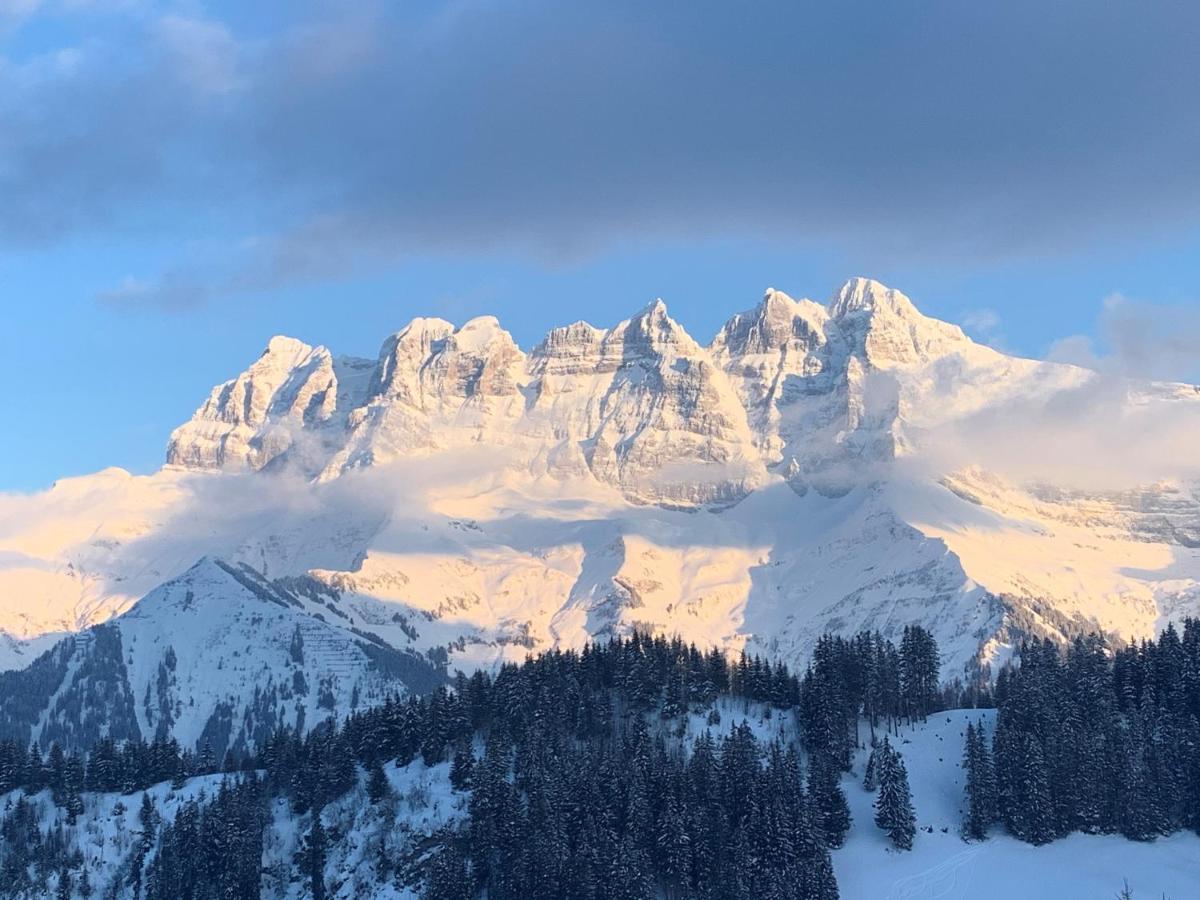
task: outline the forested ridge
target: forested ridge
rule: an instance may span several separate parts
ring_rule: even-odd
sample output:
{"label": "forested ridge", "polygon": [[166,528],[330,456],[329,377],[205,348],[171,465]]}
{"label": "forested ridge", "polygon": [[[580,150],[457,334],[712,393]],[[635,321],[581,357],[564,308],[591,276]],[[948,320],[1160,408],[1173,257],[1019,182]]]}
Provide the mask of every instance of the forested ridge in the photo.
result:
{"label": "forested ridge", "polygon": [[[478,672],[422,697],[399,697],[303,734],[281,728],[250,756],[227,755],[219,764],[206,750],[183,750],[172,741],[100,741],[89,756],[0,742],[0,790],[18,791],[4,817],[2,867],[9,896],[35,896],[39,884],[106,891],[105,897],[259,897],[255,871],[274,798],[285,798],[291,813],[311,823],[294,863],[310,897],[325,896],[325,850],[340,837],[325,832],[320,811],[363,780],[370,802],[389,791],[382,766],[448,762],[454,789],[469,794],[468,816],[435,836],[419,857],[377,860],[378,875],[440,897],[643,897],[728,897],[743,896],[831,898],[837,895],[829,854],[851,825],[838,777],[849,764],[862,711],[872,730],[925,714],[939,705],[936,646],[925,631],[911,627],[898,647],[876,634],[822,639],[810,667],[802,675],[758,657],[732,658],[674,641],[637,635],[503,666],[494,676]],[[97,887],[70,836],[87,791],[136,793],[163,781],[180,788],[198,774],[228,773],[215,798],[188,800],[170,822],[161,820],[148,797],[142,799],[143,837],[110,884]],[[758,735],[743,721],[722,722],[718,705],[735,697],[789,723],[788,739]],[[24,795],[48,790],[59,813],[50,825],[36,820]],[[683,719],[701,716],[705,733],[685,743]]]}
{"label": "forested ridge", "polygon": [[[0,742],[0,793],[9,792],[0,827],[0,895],[65,897],[242,898],[263,896],[263,840],[282,810],[304,832],[287,864],[292,896],[321,898],[337,888],[339,875],[326,863],[345,836],[321,813],[357,788],[367,804],[382,803],[392,790],[384,767],[445,764],[465,813],[411,847],[381,845],[369,864],[373,879],[446,900],[490,898],[832,898],[838,895],[830,855],[851,828],[881,828],[898,853],[913,845],[916,818],[898,733],[901,725],[947,707],[999,705],[994,734],[968,728],[965,837],[974,840],[999,827],[1036,844],[1076,830],[1113,831],[1142,839],[1197,825],[1196,724],[1200,699],[1200,627],[1192,620],[1143,645],[1111,651],[1100,638],[1081,639],[1065,651],[1043,641],[1022,647],[1019,664],[1000,670],[994,687],[939,686],[937,646],[925,630],[908,628],[898,646],[876,634],[822,638],[803,674],[755,656],[734,658],[674,641],[637,635],[571,651],[548,652],[489,674],[478,672],[422,697],[398,697],[303,733],[280,728],[252,754],[215,760],[209,752],[180,749],[174,742],[101,741],[88,756]],[[89,792],[122,792],[138,813],[138,837],[118,865],[101,874],[79,850],[73,828]],[[875,792],[873,822],[852,822],[840,781],[857,749],[870,747],[864,785]],[[164,782],[180,790],[208,772],[225,778],[163,817],[145,789]],[[57,813],[51,822],[35,814],[36,796],[51,797]],[[751,727],[738,712],[754,709],[760,726]]]}

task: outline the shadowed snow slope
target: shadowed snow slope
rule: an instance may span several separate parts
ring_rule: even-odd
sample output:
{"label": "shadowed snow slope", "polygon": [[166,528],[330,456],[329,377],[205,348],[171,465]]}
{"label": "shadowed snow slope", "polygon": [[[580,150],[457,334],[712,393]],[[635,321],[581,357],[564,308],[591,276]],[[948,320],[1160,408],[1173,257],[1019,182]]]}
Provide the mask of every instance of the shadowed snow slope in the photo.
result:
{"label": "shadowed snow slope", "polygon": [[[910,622],[930,627],[941,643],[948,677],[1004,659],[1022,635],[1062,637],[1097,627],[1132,639],[1150,635],[1167,620],[1200,612],[1200,511],[1193,451],[1200,429],[1200,394],[1192,386],[1118,382],[1076,367],[1015,358],[973,342],[956,326],[925,317],[905,295],[868,279],[851,279],[826,305],[769,290],[759,305],[730,319],[707,348],[691,338],[659,300],[609,329],[578,323],[555,329],[527,352],[490,316],[456,326],[439,319],[416,319],[384,342],[377,361],[341,358],[291,339],[277,337],[247,371],[215,389],[193,418],[172,434],[163,471],[136,477],[117,469],[65,481],[40,494],[0,496],[0,668],[27,667],[44,636],[77,631],[118,615],[205,556],[268,581],[302,578],[388,647],[455,668],[485,665],[636,628],[802,662],[820,632],[877,628],[894,638]],[[213,603],[210,638],[256,654],[240,604]],[[163,619],[161,639],[136,638],[154,667],[174,625]],[[233,589],[218,578],[195,591],[201,600]],[[136,630],[140,605],[118,627]]]}
{"label": "shadowed snow slope", "polygon": [[990,733],[995,720],[992,711],[953,710],[932,716],[928,722],[904,728],[894,744],[905,758],[918,826],[912,851],[902,852],[891,849],[885,834],[873,825],[873,795],[861,788],[866,753],[859,753],[853,773],[842,781],[854,822],[844,846],[832,854],[841,897],[877,900],[913,900],[932,897],[941,900],[1006,900],[1017,896],[1031,900],[1093,900],[1117,896],[1126,880],[1136,897],[1181,899],[1195,896],[1200,879],[1200,838],[1186,831],[1152,842],[1134,842],[1117,835],[1074,834],[1038,848],[1009,837],[996,825],[987,841],[967,843],[959,836],[964,803],[962,758],[967,722],[985,722]]}

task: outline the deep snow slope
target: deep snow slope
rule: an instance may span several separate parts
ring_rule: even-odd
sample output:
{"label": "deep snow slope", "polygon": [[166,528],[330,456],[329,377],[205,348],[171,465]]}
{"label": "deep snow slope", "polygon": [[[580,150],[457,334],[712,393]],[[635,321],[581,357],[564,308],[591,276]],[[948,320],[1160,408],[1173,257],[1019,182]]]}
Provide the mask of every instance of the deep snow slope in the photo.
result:
{"label": "deep snow slope", "polygon": [[610,329],[579,323],[552,330],[538,346],[523,351],[492,316],[456,326],[440,319],[417,319],[384,341],[377,361],[343,358],[291,339],[277,338],[247,371],[219,387],[170,438],[166,468],[146,477],[115,470],[61,482],[40,495],[0,496],[0,669],[28,666],[38,647],[27,642],[104,622],[206,555],[250,567],[268,579],[309,576],[338,595],[344,608],[399,649],[449,654],[451,667],[480,665],[638,627],[801,661],[820,632],[877,628],[892,636],[913,621],[933,629],[943,647],[946,676],[1004,659],[1021,636],[1101,628],[1131,639],[1151,634],[1169,619],[1200,612],[1200,492],[1184,470],[1150,463],[1151,447],[1132,447],[1135,486],[1081,485],[1012,464],[1053,455],[1059,419],[1082,408],[1097,418],[1114,446],[1151,420],[1193,424],[1200,418],[1200,392],[1188,385],[1117,384],[1085,369],[1012,357],[971,341],[957,326],[926,317],[901,293],[866,279],[851,279],[826,305],[769,290],[759,305],[730,319],[707,347],[695,341],[658,301]]}
{"label": "deep snow slope", "polygon": [[387,640],[351,609],[344,609],[339,593],[307,578],[268,581],[246,566],[205,558],[180,576],[155,589],[125,614],[63,640],[25,670],[0,673],[0,737],[87,749],[101,737],[154,739],[173,735],[185,748],[210,751],[219,760],[229,748],[240,752],[255,746],[279,726],[311,727],[332,715],[343,716],[354,708],[379,703],[387,693],[426,692],[444,680],[443,668],[405,646],[410,642],[400,627],[393,627]]}
{"label": "deep snow slope", "polygon": [[842,779],[854,822],[844,847],[832,853],[835,871],[843,900],[969,900],[1103,900],[1117,895],[1127,880],[1135,898],[1179,900],[1195,897],[1200,883],[1200,837],[1184,832],[1149,843],[1132,842],[1120,836],[1075,834],[1038,848],[1006,836],[998,825],[987,841],[966,843],[959,834],[964,800],[961,762],[967,722],[985,723],[990,733],[994,723],[994,711],[956,710],[933,715],[928,722],[904,728],[896,743],[908,770],[918,829],[911,852],[891,850],[885,834],[873,825],[873,795],[862,789],[861,782],[867,755],[860,752],[852,774]]}

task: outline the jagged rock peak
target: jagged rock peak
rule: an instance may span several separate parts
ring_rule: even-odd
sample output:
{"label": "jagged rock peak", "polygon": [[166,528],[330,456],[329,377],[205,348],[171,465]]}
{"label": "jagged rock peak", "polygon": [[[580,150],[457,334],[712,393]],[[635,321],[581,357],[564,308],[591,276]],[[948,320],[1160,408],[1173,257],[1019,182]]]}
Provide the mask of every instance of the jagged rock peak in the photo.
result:
{"label": "jagged rock peak", "polygon": [[274,335],[269,341],[262,354],[263,357],[270,356],[302,356],[312,352],[314,348],[301,340],[285,335]]}
{"label": "jagged rock peak", "polygon": [[660,320],[668,318],[668,310],[665,302],[661,297],[655,299],[646,305],[643,310],[639,315],[652,320]]}
{"label": "jagged rock peak", "polygon": [[432,352],[435,344],[443,340],[455,331],[455,326],[446,320],[434,317],[416,317],[401,329],[387,338],[382,345],[379,356],[381,363],[401,350],[405,356],[418,356],[423,358]]}
{"label": "jagged rock peak", "polygon": [[852,352],[861,355],[863,361],[884,366],[925,364],[933,360],[950,354],[975,353],[980,350],[957,326],[922,314],[905,294],[870,279],[855,277],[846,282],[833,297],[828,307],[832,321],[849,341]]}
{"label": "jagged rock peak", "polygon": [[530,354],[530,369],[533,376],[578,374],[590,369],[595,375],[602,371],[612,371],[619,363],[619,359],[603,361],[599,358],[600,347],[609,332],[583,321],[578,321],[571,324],[551,329]]}
{"label": "jagged rock peak", "polygon": [[475,351],[482,351],[494,344],[508,345],[515,349],[516,344],[510,333],[501,326],[497,318],[491,314],[470,319],[459,328],[455,330],[451,336],[456,349],[466,352]]}
{"label": "jagged rock peak", "polygon": [[287,450],[290,445],[293,429],[329,421],[337,406],[337,381],[332,354],[324,347],[313,347],[292,337],[278,336],[271,339],[265,351],[243,374],[215,388],[191,420],[173,432],[168,447],[167,464],[194,468],[261,467]]}
{"label": "jagged rock peak", "polygon": [[454,325],[446,320],[430,317],[416,317],[400,330],[386,339],[381,347],[378,365],[370,392],[372,396],[382,396],[398,398],[411,403],[415,403],[420,391],[416,388],[417,372],[437,347],[441,346],[454,330]]}
{"label": "jagged rock peak", "polygon": [[461,398],[510,395],[515,393],[524,368],[525,356],[508,331],[502,328],[495,316],[474,317],[449,335],[441,344],[434,347],[434,352],[421,368],[421,378],[426,399],[435,398],[440,402]]}
{"label": "jagged rock peak", "polygon": [[660,298],[656,299],[649,303],[627,321],[632,326],[647,330],[656,329],[661,331],[682,330],[682,326],[670,317],[665,301]]}
{"label": "jagged rock peak", "polygon": [[749,316],[756,320],[764,330],[790,330],[794,318],[809,311],[804,308],[810,306],[817,307],[811,301],[794,299],[789,295],[770,286],[764,293],[762,301],[751,312],[740,315]]}
{"label": "jagged rock peak", "polygon": [[793,312],[797,305],[797,301],[787,294],[772,287],[768,287],[765,291],[761,302],[758,307],[765,316],[774,317],[787,315]]}
{"label": "jagged rock peak", "polygon": [[399,340],[434,339],[435,335],[445,336],[455,331],[455,326],[449,321],[436,317],[415,317],[389,340]]}
{"label": "jagged rock peak", "polygon": [[829,313],[834,318],[840,318],[859,312],[871,313],[882,309],[902,315],[909,314],[921,315],[909,298],[902,293],[872,279],[861,277],[852,277],[835,293],[829,304]]}
{"label": "jagged rock peak", "polygon": [[606,331],[581,320],[570,324],[551,329],[535,349],[535,353],[542,355],[552,355],[561,350],[583,346],[590,346],[600,342]]}
{"label": "jagged rock peak", "polygon": [[609,340],[615,340],[630,347],[640,346],[656,355],[673,355],[694,356],[702,353],[699,345],[677,321],[670,317],[665,302],[658,297],[632,318],[621,323],[609,332]]}
{"label": "jagged rock peak", "polygon": [[711,344],[712,351],[719,355],[729,354],[735,357],[774,352],[797,339],[804,345],[824,343],[824,326],[830,317],[823,306],[807,299],[796,300],[785,293],[769,287],[759,304],[752,309],[733,316],[722,328]]}
{"label": "jagged rock peak", "polygon": [[514,389],[515,373],[525,358],[509,332],[503,329],[494,315],[474,317],[458,328],[441,318],[417,318],[384,342],[371,392],[372,396],[400,400],[416,407],[424,408],[437,398],[469,396],[479,391],[509,393]]}

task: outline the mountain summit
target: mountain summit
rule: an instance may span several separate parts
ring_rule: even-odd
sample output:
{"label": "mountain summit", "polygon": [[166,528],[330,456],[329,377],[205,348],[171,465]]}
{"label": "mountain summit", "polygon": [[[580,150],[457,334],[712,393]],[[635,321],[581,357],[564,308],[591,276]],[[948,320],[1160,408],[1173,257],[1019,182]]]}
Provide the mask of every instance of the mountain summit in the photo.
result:
{"label": "mountain summit", "polygon": [[[850,279],[825,307],[769,288],[758,308],[732,317],[708,347],[700,346],[657,299],[636,315],[605,331],[583,323],[554,330],[526,354],[492,316],[476,318],[457,328],[442,320],[419,318],[385,341],[377,360],[334,359],[327,350],[278,336],[247,371],[216,389],[194,417],[171,435],[167,465],[191,469],[254,469],[292,464],[325,481],[351,469],[418,455],[426,456],[483,443],[511,448],[538,472],[585,471],[637,502],[691,506],[734,503],[762,484],[768,470],[826,468],[831,460],[873,462],[893,456],[902,418],[899,385],[879,374],[910,373],[951,356],[970,369],[1020,369],[1022,364],[973,343],[956,327],[921,315],[905,295],[867,278]],[[686,480],[672,474],[687,466]]]}
{"label": "mountain summit", "polygon": [[[731,317],[707,346],[691,337],[660,299],[607,329],[580,322],[555,328],[532,348],[521,348],[494,316],[463,323],[420,317],[385,339],[376,360],[348,358],[280,336],[243,372],[220,386],[170,438],[165,469],[149,477],[101,473],[22,500],[15,525],[0,537],[0,665],[21,669],[57,634],[81,630],[132,609],[118,630],[133,636],[141,603],[161,606],[162,589],[206,555],[215,577],[196,581],[221,595],[205,633],[233,635],[247,618],[230,573],[249,573],[300,603],[304,629],[327,619],[354,661],[330,691],[367,690],[356,639],[447,669],[492,666],[534,650],[639,630],[803,661],[820,632],[877,629],[892,637],[914,622],[932,630],[944,652],[945,672],[969,674],[1002,660],[1030,634],[1061,640],[1094,628],[1133,640],[1200,608],[1200,490],[1155,470],[1137,490],[1090,489],[988,468],[989,451],[1015,429],[1030,444],[1054,410],[1087,406],[1105,384],[1083,368],[1012,357],[975,342],[954,325],[923,315],[906,295],[870,279],[853,278],[822,303],[768,289],[758,304]],[[1200,392],[1180,385],[1128,385],[1111,414],[1196,415]],[[131,690],[145,692],[137,665]],[[219,701],[245,709],[244,697]]]}

